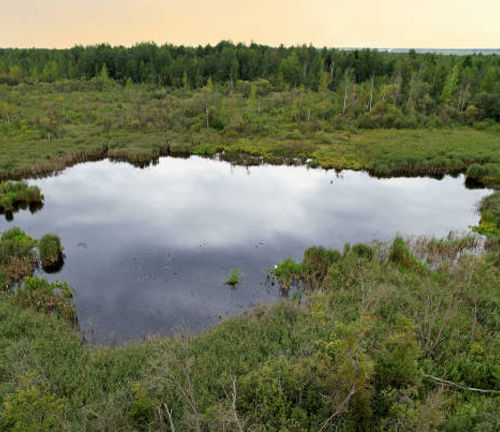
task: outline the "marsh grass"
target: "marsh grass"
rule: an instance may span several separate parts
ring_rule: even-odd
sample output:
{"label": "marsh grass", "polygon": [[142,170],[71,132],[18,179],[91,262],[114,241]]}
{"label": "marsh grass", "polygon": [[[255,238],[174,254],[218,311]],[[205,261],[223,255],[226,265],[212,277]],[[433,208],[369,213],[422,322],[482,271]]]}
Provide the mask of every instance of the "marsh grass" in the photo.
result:
{"label": "marsh grass", "polygon": [[8,288],[11,284],[20,280],[27,276],[31,275],[36,267],[37,261],[34,249],[37,244],[36,239],[31,238],[18,228],[15,227],[9,230],[4,231],[0,237],[0,288],[4,290]]}
{"label": "marsh grass", "polygon": [[230,286],[233,288],[240,283],[240,279],[242,272],[240,269],[234,269],[229,273],[228,277],[225,282],[225,284]]}
{"label": "marsh grass", "polygon": [[0,214],[6,214],[6,217],[11,218],[12,214],[22,209],[29,208],[32,214],[42,208],[44,198],[40,190],[37,186],[29,186],[27,182],[23,181],[16,182],[8,181],[6,182],[0,182]]}
{"label": "marsh grass", "polygon": [[63,250],[60,239],[57,235],[51,234],[46,234],[38,241],[38,247],[41,261],[43,266],[50,269],[52,266],[56,266],[60,263],[62,258]]}

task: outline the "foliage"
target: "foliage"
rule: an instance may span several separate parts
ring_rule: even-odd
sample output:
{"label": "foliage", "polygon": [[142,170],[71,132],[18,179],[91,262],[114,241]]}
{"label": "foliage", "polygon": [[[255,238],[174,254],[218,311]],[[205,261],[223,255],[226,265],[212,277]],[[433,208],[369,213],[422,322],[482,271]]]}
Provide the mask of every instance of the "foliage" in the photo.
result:
{"label": "foliage", "polygon": [[57,399],[49,393],[39,388],[39,384],[33,383],[35,377],[32,374],[20,377],[21,384],[14,394],[6,396],[3,406],[3,419],[0,420],[1,425],[3,420],[6,428],[14,432],[21,432],[34,430],[42,432],[55,432],[60,431],[63,423],[63,411],[65,403],[64,399]]}
{"label": "foliage", "polygon": [[484,198],[481,204],[481,219],[478,226],[473,228],[473,230],[490,238],[500,237],[500,192],[496,191],[496,192]]}

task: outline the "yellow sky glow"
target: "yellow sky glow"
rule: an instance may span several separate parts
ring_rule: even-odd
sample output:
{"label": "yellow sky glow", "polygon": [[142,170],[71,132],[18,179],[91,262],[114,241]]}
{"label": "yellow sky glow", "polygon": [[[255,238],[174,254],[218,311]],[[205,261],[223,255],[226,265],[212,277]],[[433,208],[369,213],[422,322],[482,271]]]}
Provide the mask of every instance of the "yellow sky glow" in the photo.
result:
{"label": "yellow sky glow", "polygon": [[332,47],[375,47],[500,48],[500,0],[312,0],[255,0],[251,1],[225,0],[35,0],[0,0],[0,47],[70,47],[76,44],[89,45],[103,42],[129,46],[142,41],[191,45],[215,44],[221,40],[249,43],[253,41],[274,46],[282,43],[286,45],[309,44]]}

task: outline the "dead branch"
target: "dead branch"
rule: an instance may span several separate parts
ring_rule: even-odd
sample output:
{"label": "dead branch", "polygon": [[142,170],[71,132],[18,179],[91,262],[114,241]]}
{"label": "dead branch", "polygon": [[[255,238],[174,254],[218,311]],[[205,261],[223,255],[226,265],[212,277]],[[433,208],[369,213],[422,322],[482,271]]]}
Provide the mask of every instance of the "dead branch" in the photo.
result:
{"label": "dead branch", "polygon": [[243,432],[243,428],[237,414],[236,407],[237,395],[236,382],[236,378],[233,377],[232,382],[232,405],[231,407],[235,422],[238,428],[239,432]]}
{"label": "dead branch", "polygon": [[165,402],[164,404],[164,407],[167,413],[171,430],[171,432],[175,432],[175,427],[173,421],[172,415],[172,411]]}
{"label": "dead branch", "polygon": [[500,395],[500,390],[491,390],[475,388],[462,385],[449,380],[444,379],[430,375],[426,374],[423,374],[424,377],[433,380],[442,385],[446,385],[447,386],[469,391],[477,392],[485,394],[491,394]]}
{"label": "dead branch", "polygon": [[325,430],[330,424],[332,420],[343,412],[348,404],[353,395],[357,392],[356,386],[352,386],[351,390],[347,396],[338,407],[334,413],[327,419],[323,422],[321,427],[320,430],[321,431]]}

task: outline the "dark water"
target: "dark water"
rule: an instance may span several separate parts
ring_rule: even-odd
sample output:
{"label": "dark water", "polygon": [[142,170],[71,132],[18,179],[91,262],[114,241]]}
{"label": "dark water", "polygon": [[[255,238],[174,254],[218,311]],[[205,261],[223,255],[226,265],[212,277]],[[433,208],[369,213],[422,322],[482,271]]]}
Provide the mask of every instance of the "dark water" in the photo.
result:
{"label": "dark water", "polygon": [[[278,289],[265,283],[266,271],[288,255],[300,260],[305,248],[318,244],[342,249],[344,243],[393,238],[396,233],[446,235],[449,230],[463,231],[479,220],[474,206],[489,190],[466,190],[463,177],[436,180],[428,178],[374,179],[364,173],[347,171],[337,177],[335,172],[283,166],[234,167],[227,163],[194,157],[189,159],[162,158],[158,165],[141,170],[128,164],[105,161],[82,164],[66,170],[60,176],[28,182],[40,186],[45,196],[45,205],[39,213],[32,214],[27,210],[15,215],[14,221],[1,220],[0,229],[18,225],[36,238],[50,231],[59,235],[65,248],[65,265],[59,273],[45,275],[49,280],[67,280],[74,290],[80,325],[85,336],[92,342],[120,342],[154,333],[169,333],[182,322],[195,329],[207,327],[219,319],[278,296]],[[232,269],[242,269],[241,283],[234,290],[223,283]]]}

